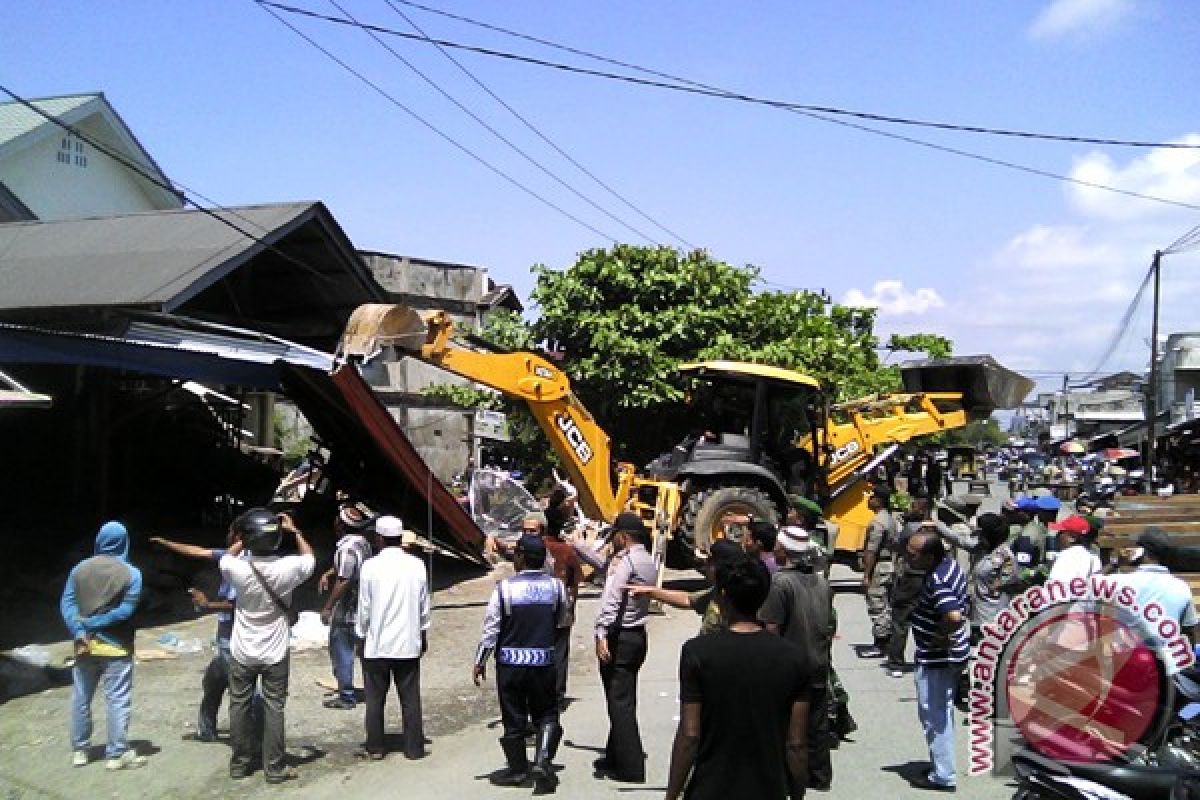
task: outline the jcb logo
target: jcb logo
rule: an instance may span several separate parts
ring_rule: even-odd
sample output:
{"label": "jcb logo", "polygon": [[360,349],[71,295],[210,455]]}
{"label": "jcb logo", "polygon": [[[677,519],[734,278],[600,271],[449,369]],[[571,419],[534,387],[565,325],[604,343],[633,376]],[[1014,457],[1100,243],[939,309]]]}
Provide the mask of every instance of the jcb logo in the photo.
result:
{"label": "jcb logo", "polygon": [[857,440],[853,440],[833,452],[830,461],[831,465],[835,465],[856,454],[860,451],[861,447]]}
{"label": "jcb logo", "polygon": [[568,414],[562,413],[556,416],[557,427],[561,430],[575,454],[581,465],[585,465],[593,458],[594,453],[575,421]]}

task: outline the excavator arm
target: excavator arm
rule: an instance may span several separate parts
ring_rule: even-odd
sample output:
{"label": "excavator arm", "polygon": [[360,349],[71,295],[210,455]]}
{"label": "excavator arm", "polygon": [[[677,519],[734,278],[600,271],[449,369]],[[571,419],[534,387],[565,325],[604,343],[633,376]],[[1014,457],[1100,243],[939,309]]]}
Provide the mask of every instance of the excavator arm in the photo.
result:
{"label": "excavator arm", "polygon": [[613,490],[611,440],[572,392],[568,377],[547,359],[527,352],[480,352],[453,343],[454,323],[445,312],[435,311],[423,315],[401,306],[361,305],[352,315],[340,348],[344,354],[369,359],[386,346],[397,347],[420,360],[525,402],[565,467],[579,493],[579,502],[586,516],[610,522],[626,504],[636,472],[632,464],[617,464],[618,487]]}

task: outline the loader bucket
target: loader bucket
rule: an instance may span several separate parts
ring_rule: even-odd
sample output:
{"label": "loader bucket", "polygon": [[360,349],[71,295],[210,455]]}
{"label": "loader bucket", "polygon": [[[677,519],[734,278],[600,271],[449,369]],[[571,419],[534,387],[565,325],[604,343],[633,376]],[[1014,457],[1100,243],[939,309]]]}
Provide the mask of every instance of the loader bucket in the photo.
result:
{"label": "loader bucket", "polygon": [[960,392],[963,396],[963,407],[971,418],[985,418],[997,409],[1017,408],[1034,386],[1033,381],[1002,366],[989,355],[980,355],[909,361],[900,366],[903,383],[907,392]]}
{"label": "loader bucket", "polygon": [[348,322],[339,345],[339,354],[369,361],[385,347],[392,346],[411,352],[419,351],[422,345],[426,343],[428,332],[427,323],[420,313],[404,305],[378,304],[364,304],[355,309]]}

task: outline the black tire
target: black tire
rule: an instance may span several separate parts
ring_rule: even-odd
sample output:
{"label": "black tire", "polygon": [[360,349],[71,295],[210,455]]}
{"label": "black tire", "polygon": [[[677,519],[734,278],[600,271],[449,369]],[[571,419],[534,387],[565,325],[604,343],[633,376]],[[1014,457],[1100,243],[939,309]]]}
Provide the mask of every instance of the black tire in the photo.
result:
{"label": "black tire", "polygon": [[718,521],[728,512],[751,513],[757,519],[765,519],[778,524],[778,510],[769,495],[758,488],[745,486],[717,486],[702,489],[689,496],[682,518],[682,533],[687,543],[699,550],[706,552],[714,537],[724,536]]}

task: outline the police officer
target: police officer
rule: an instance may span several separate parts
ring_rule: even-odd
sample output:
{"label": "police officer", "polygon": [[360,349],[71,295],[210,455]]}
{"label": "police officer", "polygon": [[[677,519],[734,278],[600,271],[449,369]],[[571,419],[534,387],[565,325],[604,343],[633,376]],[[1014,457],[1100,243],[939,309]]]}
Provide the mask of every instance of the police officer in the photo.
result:
{"label": "police officer", "polygon": [[882,656],[891,633],[891,613],[889,605],[889,598],[894,572],[894,553],[895,539],[899,532],[894,517],[889,509],[891,493],[886,486],[878,485],[873,490],[868,500],[868,508],[876,514],[867,527],[863,560],[864,570],[863,585],[865,590],[867,610],[871,620],[874,643],[874,655]]}
{"label": "police officer", "polygon": [[[473,671],[473,681],[477,687],[485,676],[487,659],[495,652],[496,682],[504,732],[500,740],[508,768],[490,777],[492,784],[503,786],[520,786],[526,784],[532,771],[535,788],[539,793],[553,792],[558,781],[551,764],[562,735],[556,692],[555,641],[557,628],[564,623],[569,605],[564,585],[559,579],[543,571],[547,548],[539,536],[523,535],[517,543],[514,555],[515,575],[498,583],[489,601]],[[537,751],[531,771],[525,751],[525,727],[531,718],[537,732]]]}

